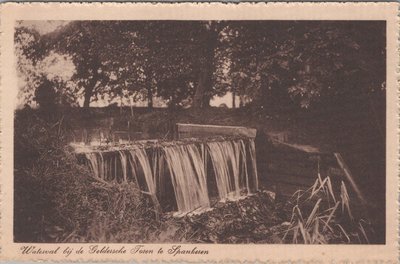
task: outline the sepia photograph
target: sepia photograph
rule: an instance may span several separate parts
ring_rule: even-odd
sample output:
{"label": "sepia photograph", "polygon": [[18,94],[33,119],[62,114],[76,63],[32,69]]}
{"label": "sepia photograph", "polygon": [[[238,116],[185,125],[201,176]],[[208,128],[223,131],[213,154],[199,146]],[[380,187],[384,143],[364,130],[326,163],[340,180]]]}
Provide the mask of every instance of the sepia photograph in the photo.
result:
{"label": "sepia photograph", "polygon": [[18,243],[36,243],[249,244],[386,244],[386,64],[386,20],[165,20],[17,20],[14,27],[14,53],[16,70],[18,95],[14,111],[13,218],[13,242]]}

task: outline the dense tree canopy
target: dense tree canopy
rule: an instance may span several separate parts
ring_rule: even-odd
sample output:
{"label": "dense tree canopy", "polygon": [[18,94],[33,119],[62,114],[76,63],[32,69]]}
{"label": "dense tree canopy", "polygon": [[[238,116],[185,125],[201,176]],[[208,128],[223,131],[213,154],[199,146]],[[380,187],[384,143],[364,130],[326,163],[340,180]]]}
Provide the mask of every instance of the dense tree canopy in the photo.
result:
{"label": "dense tree canopy", "polygon": [[67,81],[58,81],[60,87],[70,87],[60,90],[64,93],[75,94],[75,100],[83,97],[85,108],[94,100],[110,101],[117,97],[126,98],[134,101],[147,100],[149,108],[153,106],[153,96],[162,97],[171,107],[189,103],[196,108],[208,107],[211,97],[232,92],[234,107],[236,95],[241,98],[240,103],[249,102],[266,107],[289,105],[305,108],[323,103],[327,100],[371,93],[384,89],[385,73],[385,24],[380,22],[312,21],[74,21],[53,32],[43,35],[24,27],[18,27],[15,36],[19,72],[26,80],[26,90],[35,89],[40,81],[40,74],[32,74],[38,63],[53,54],[72,60],[75,67],[74,75]]}

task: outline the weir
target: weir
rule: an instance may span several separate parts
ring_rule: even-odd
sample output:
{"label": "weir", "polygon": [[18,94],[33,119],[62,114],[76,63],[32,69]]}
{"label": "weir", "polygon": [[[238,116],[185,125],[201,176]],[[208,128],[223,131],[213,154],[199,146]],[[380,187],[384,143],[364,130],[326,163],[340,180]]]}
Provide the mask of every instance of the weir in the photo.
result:
{"label": "weir", "polygon": [[258,190],[258,178],[257,174],[254,139],[245,137],[217,137],[208,138],[188,138],[172,141],[149,140],[109,146],[90,146],[79,144],[71,144],[75,149],[80,161],[85,162],[93,172],[94,177],[102,181],[117,183],[135,182],[143,193],[149,194],[155,205],[164,212],[173,211],[183,214],[195,211],[201,211],[210,208],[214,202],[220,201],[233,200],[252,193]]}

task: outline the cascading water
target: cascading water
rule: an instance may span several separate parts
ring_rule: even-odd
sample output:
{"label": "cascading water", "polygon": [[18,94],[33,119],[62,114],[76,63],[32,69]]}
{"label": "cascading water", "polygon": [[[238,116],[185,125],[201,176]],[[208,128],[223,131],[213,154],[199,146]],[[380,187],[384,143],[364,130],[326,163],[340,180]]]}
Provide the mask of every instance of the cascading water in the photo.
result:
{"label": "cascading water", "polygon": [[[254,177],[251,178],[253,182],[252,183],[254,190],[257,191],[258,189],[258,178],[256,160],[256,153],[255,144],[254,140],[249,140],[249,149],[250,159],[252,167],[252,172]],[[251,191],[251,189],[252,188],[248,188],[249,191]],[[249,187],[249,185],[247,186]]]}
{"label": "cascading water", "polygon": [[128,175],[127,177],[128,171],[128,158],[124,151],[118,151],[120,157],[122,169],[123,177],[123,181],[126,182],[127,182]]}
{"label": "cascading water", "polygon": [[[241,158],[245,161],[246,159],[245,152],[243,157],[239,156],[244,153],[242,152],[240,147],[244,147],[241,143],[242,141],[235,142],[226,142],[213,142],[207,143],[213,166],[215,174],[218,191],[220,199],[232,198],[236,198],[240,196],[240,190],[242,189],[240,185],[240,168],[240,164]],[[247,169],[243,171],[246,182],[248,182],[248,176]]]}
{"label": "cascading water", "polygon": [[94,152],[90,153],[85,153],[85,156],[86,158],[89,162],[90,167],[93,172],[95,177],[100,179],[104,180],[105,177],[104,168],[103,156],[101,152]]}
{"label": "cascading water", "polygon": [[[82,151],[90,168],[93,172],[95,177],[105,181],[111,181],[120,183],[134,181],[144,193],[150,195],[155,205],[160,206],[159,200],[167,194],[174,194],[174,199],[176,203],[176,210],[180,213],[186,213],[196,210],[210,208],[211,193],[207,184],[210,180],[215,181],[219,200],[236,199],[245,194],[249,194],[258,189],[258,184],[255,155],[255,147],[253,139],[234,138],[229,140],[213,139],[205,141],[194,140],[194,139],[169,143],[164,142],[141,146],[133,145],[124,146],[118,149],[98,150],[94,149]],[[167,178],[171,181],[172,189],[168,190],[165,183]]]}
{"label": "cascading water", "polygon": [[201,155],[197,146],[192,144],[193,145],[180,145],[167,147],[164,149],[166,162],[167,162],[174,189],[177,204],[179,212],[189,212],[199,208],[208,208],[210,205],[207,188],[205,167],[204,166],[204,159]]}
{"label": "cascading water", "polygon": [[138,182],[136,172],[137,174],[137,168],[140,166],[143,172],[149,195],[150,195],[152,200],[156,207],[159,207],[159,203],[157,197],[156,198],[157,184],[157,180],[156,178],[157,174],[153,173],[151,169],[150,162],[150,160],[147,153],[145,149],[141,148],[133,150],[129,150],[130,158],[130,165],[132,169],[133,174],[135,174],[136,182]]}

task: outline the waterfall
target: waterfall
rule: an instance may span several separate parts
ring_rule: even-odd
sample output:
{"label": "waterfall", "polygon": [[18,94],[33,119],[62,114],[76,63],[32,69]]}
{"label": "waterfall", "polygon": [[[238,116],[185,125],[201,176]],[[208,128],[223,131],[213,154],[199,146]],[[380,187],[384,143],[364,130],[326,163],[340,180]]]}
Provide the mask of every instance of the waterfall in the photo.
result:
{"label": "waterfall", "polygon": [[105,179],[104,172],[104,163],[103,156],[101,152],[93,152],[91,153],[85,153],[85,156],[86,158],[89,162],[90,169],[93,171],[95,177],[99,179],[104,180]]}
{"label": "waterfall", "polygon": [[[214,142],[206,143],[209,149],[209,153],[211,157],[212,163],[214,169],[218,191],[220,199],[232,198],[236,198],[240,196],[241,187],[239,183],[240,179],[239,170],[240,155],[241,153],[239,149],[243,146],[238,142],[232,142],[226,141],[224,142]],[[247,180],[248,176],[247,171],[246,170],[244,176]],[[245,158],[241,160],[246,160]]]}
{"label": "waterfall", "polygon": [[136,181],[138,181],[137,178],[136,171],[137,173],[137,168],[140,166],[144,176],[147,187],[148,193],[153,201],[156,207],[159,207],[159,203],[157,198],[156,196],[157,186],[157,182],[156,178],[157,174],[152,172],[149,157],[145,149],[141,148],[136,149],[132,150],[129,151],[131,159],[130,160],[131,167],[133,172],[136,176]]}
{"label": "waterfall", "polygon": [[[132,181],[136,182],[142,192],[149,195],[157,207],[166,195],[173,195],[176,203],[176,210],[180,213],[187,213],[198,209],[202,210],[210,207],[210,192],[207,185],[212,176],[215,181],[219,200],[235,199],[244,194],[249,194],[258,189],[254,139],[209,140],[205,142],[192,140],[192,142],[157,143],[150,146],[130,146],[117,150],[101,151],[92,150],[88,152],[84,152],[84,156],[95,177],[102,180],[120,183]],[[167,177],[173,186],[168,189],[166,183]]]}
{"label": "waterfall", "polygon": [[120,157],[122,169],[123,177],[123,181],[126,182],[128,182],[127,181],[128,175],[127,177],[128,171],[128,158],[125,152],[123,151],[118,151]]}
{"label": "waterfall", "polygon": [[[251,171],[253,176],[252,178],[253,182],[253,187],[256,192],[258,189],[258,178],[256,160],[256,153],[255,144],[254,140],[249,140],[249,147],[250,159],[252,167]],[[248,190],[250,191],[252,190],[250,186],[248,186]]]}
{"label": "waterfall", "polygon": [[206,179],[206,174],[204,166],[204,159],[201,155],[196,145],[179,145],[164,148],[165,156],[173,183],[174,191],[179,212],[189,212],[199,208],[208,208],[210,204],[208,195]]}

